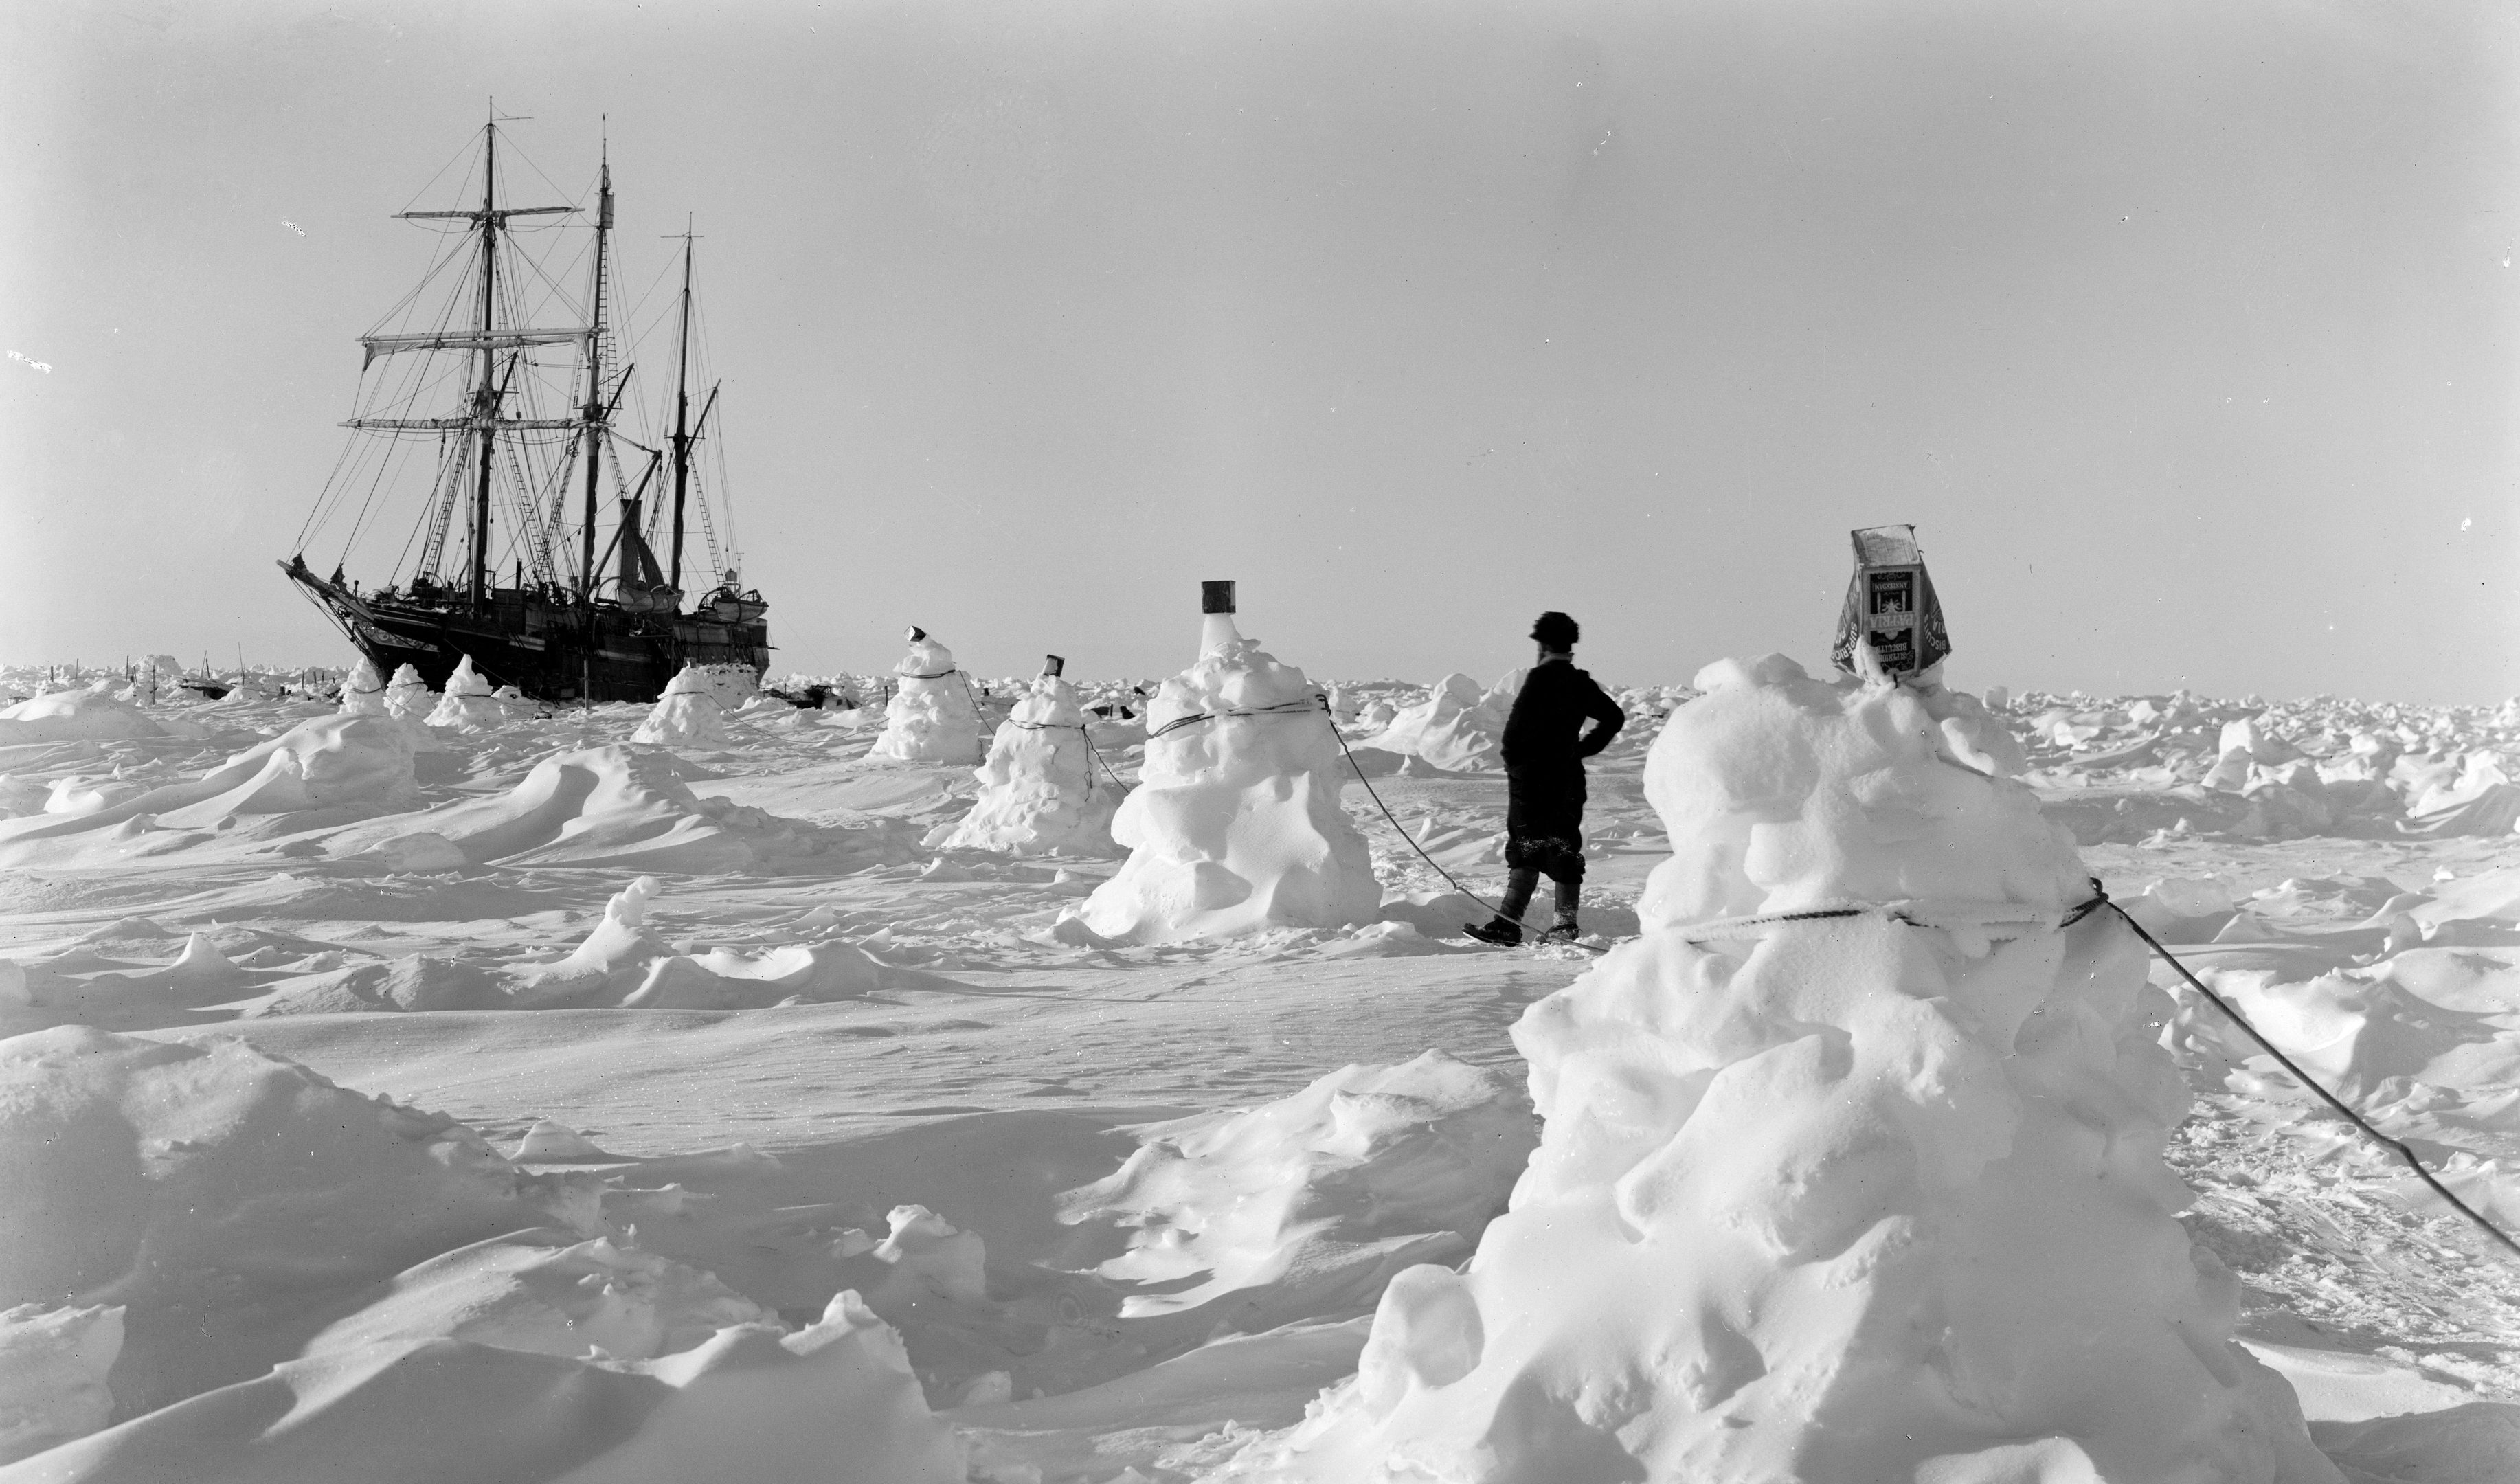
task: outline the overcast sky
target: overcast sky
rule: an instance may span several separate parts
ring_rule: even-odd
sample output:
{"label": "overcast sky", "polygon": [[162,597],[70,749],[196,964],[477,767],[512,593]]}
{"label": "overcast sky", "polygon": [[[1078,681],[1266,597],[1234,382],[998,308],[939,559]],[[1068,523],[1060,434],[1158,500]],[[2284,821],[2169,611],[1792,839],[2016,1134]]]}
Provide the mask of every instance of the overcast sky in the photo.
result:
{"label": "overcast sky", "polygon": [[1239,579],[1245,631],[1321,677],[1503,672],[1542,607],[1577,614],[1587,667],[1621,683],[1682,681],[1713,657],[1777,650],[1822,666],[1858,524],[1915,522],[1949,613],[1956,684],[2479,702],[2520,693],[2519,9],[2432,3],[1458,3],[1125,0],[1118,3],[343,4],[52,0],[0,15],[0,658],[118,660],[127,652],[345,664],[348,649],[277,572],[340,450],[366,329],[418,279],[436,241],[390,216],[475,138],[492,94],[520,152],[571,194],[591,181],[608,114],[626,277],[650,282],[693,212],[746,577],[768,596],[777,670],[886,666],[915,620],[983,675],[1029,671],[1052,649],[1086,675],[1169,673],[1191,657],[1199,578]]}

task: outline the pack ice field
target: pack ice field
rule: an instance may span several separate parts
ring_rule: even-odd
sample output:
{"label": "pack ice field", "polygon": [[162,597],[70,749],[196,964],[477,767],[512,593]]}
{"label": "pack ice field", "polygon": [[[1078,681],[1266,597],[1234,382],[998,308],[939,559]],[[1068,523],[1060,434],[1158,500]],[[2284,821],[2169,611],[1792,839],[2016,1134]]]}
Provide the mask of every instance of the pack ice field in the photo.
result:
{"label": "pack ice field", "polygon": [[2520,1314],[2500,1249],[2144,949],[2138,923],[2322,1087],[2408,1149],[2484,1221],[2520,1227],[2520,706],[2441,709],[2353,700],[1966,694],[1941,686],[1919,581],[1857,586],[1839,667],[1746,655],[1665,685],[1601,680],[1628,723],[1589,765],[1577,930],[1507,949],[1475,938],[1507,879],[1502,735],[1527,676],[1323,682],[1264,644],[1265,601],[1184,617],[1182,671],[1161,680],[1096,680],[992,653],[985,676],[918,628],[889,675],[780,676],[693,664],[652,703],[542,703],[474,673],[187,671],[177,662],[0,672],[0,1480],[1729,1481],[2498,1481],[2520,1477]]}

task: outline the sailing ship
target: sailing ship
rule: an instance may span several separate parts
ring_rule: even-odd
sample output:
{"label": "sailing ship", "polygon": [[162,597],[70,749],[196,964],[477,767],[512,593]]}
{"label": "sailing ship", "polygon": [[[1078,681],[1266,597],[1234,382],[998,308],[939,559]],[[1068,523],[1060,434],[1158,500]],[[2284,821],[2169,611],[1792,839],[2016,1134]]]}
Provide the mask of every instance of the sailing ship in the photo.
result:
{"label": "sailing ship", "polygon": [[[399,213],[447,235],[425,281],[365,336],[358,414],[345,422],[351,439],[282,570],[385,676],[406,663],[438,690],[468,654],[481,677],[545,701],[653,700],[683,664],[746,664],[758,675],[770,662],[765,600],[741,582],[730,513],[724,544],[711,506],[724,502],[723,479],[704,488],[699,459],[719,391],[693,385],[693,232],[684,231],[669,429],[652,447],[633,436],[624,405],[632,381],[610,321],[620,287],[611,248],[614,208],[608,153],[600,167],[584,312],[561,327],[534,323],[567,298],[544,262],[519,242],[583,213],[581,206],[502,204],[498,116],[482,129],[479,205]],[[386,583],[365,588],[343,570],[361,537],[394,539],[394,487],[426,489]],[[341,562],[326,578],[305,561],[308,542],[348,516]],[[689,577],[709,589],[686,608]],[[433,283],[455,279],[430,302]]]}

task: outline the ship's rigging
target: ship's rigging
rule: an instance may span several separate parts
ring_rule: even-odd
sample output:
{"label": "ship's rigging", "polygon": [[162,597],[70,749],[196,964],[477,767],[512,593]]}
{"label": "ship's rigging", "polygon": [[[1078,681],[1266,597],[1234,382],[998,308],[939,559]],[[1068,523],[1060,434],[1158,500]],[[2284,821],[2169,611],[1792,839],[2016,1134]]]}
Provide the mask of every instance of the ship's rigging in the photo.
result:
{"label": "ship's rigging", "polygon": [[[505,196],[507,142],[494,115],[479,134],[478,195],[468,172],[462,206],[403,210],[399,218],[446,234],[420,285],[362,335],[361,385],[344,450],[284,568],[373,657],[422,661],[384,648],[510,645],[516,683],[560,696],[652,692],[647,671],[678,659],[768,661],[760,595],[742,590],[730,520],[721,519],[725,463],[713,437],[722,387],[707,374],[693,264],[698,234],[685,224],[680,250],[623,314],[608,152],[578,201],[515,202]],[[644,436],[635,375],[639,313],[679,265],[679,290],[646,334],[672,320],[673,389],[661,435]],[[584,661],[575,687],[554,670],[546,631],[573,631]],[[310,543],[340,543],[332,579],[316,579],[304,557]],[[388,574],[372,593],[345,575],[352,567]],[[687,615],[683,596],[697,586],[714,589]],[[600,682],[596,655],[621,672]],[[633,329],[626,348],[615,325]],[[401,540],[387,564],[383,545]]]}

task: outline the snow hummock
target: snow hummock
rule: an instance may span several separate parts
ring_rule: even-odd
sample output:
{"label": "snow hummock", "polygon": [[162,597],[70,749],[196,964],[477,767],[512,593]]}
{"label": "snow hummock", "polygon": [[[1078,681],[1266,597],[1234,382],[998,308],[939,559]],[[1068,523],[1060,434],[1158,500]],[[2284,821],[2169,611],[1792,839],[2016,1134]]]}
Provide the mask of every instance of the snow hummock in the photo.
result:
{"label": "snow hummock", "polygon": [[967,765],[980,762],[980,724],[967,678],[960,671],[951,650],[916,627],[910,633],[908,653],[893,667],[899,687],[885,707],[886,725],[868,753],[869,758]]}
{"label": "snow hummock", "polygon": [[110,1419],[115,1402],[107,1377],[125,1340],[122,1306],[53,1306],[32,1302],[0,1310],[0,1466],[99,1429]]}
{"label": "snow hummock", "polygon": [[997,850],[1021,856],[1111,854],[1110,819],[1120,800],[1120,788],[1106,777],[1098,781],[1085,713],[1072,687],[1061,678],[1046,674],[1037,679],[994,736],[987,760],[975,771],[981,787],[969,812],[944,842],[947,847]]}
{"label": "snow hummock", "polygon": [[506,721],[507,709],[497,697],[492,686],[475,671],[470,654],[462,656],[434,709],[424,718],[428,726],[467,732],[489,731],[497,728]]}
{"label": "snow hummock", "polygon": [[[2191,1098],[2155,1035],[2170,1007],[2146,982],[2142,946],[2104,913],[2057,926],[2089,891],[2074,848],[2024,788],[1984,765],[2003,760],[1982,706],[1946,691],[1816,678],[1775,655],[1711,667],[1654,743],[1645,785],[1675,846],[1641,905],[1643,934],[1525,1013],[1514,1029],[1546,1132],[1508,1212],[1490,1225],[1466,1273],[1431,1264],[1405,1271],[1386,1288],[1355,1379],[1326,1395],[1306,1422],[1244,1451],[1238,1476],[1339,1481],[1368,1478],[2010,1481],[2335,1481],[2283,1380],[2233,1342],[2239,1284],[2174,1218],[2191,1199],[2160,1152]],[[1837,907],[1862,915],[1758,926],[1724,920]]]}
{"label": "snow hummock", "polygon": [[437,702],[435,697],[413,665],[405,663],[398,666],[385,689],[384,699],[388,714],[413,723],[425,723]]}
{"label": "snow hummock", "polygon": [[814,847],[798,838],[794,828],[757,809],[717,798],[699,798],[679,779],[668,754],[616,745],[561,752],[542,758],[505,793],[455,800],[428,810],[358,825],[332,837],[327,848],[336,858],[392,851],[428,835],[427,857],[441,863],[450,851],[474,864],[498,861],[697,872],[740,868]]}
{"label": "snow hummock", "polygon": [[[1414,1263],[1456,1260],[1468,1252],[1483,1225],[1498,1211],[1536,1140],[1527,1098],[1507,1078],[1432,1050],[1400,1066],[1351,1065],[1326,1075],[1300,1093],[1255,1108],[1207,1113],[1133,1129],[1142,1146],[1113,1175],[1063,1196],[1063,1221],[1109,1220],[1132,1230],[1129,1248],[1095,1269],[1103,1279],[1153,1286],[1123,1301],[1123,1318],[1181,1312],[1242,1295],[1236,1308],[1287,1317],[1318,1311],[1331,1292],[1372,1293],[1390,1274]],[[1267,1327],[1238,1313],[1237,1328]]]}
{"label": "snow hummock", "polygon": [[272,1301],[378,1280],[446,1248],[549,1220],[548,1195],[455,1120],[350,1093],[300,1066],[225,1038],[201,1045],[169,1044],[63,1025],[0,1042],[0,1306],[62,1301],[127,1306],[129,1331],[113,1372],[116,1400],[131,1414],[255,1372],[282,1356],[258,1353]]}
{"label": "snow hummock", "polygon": [[334,712],[308,718],[190,780],[153,785],[71,777],[57,782],[42,815],[0,821],[0,862],[19,864],[58,852],[76,852],[84,841],[115,839],[111,827],[248,833],[293,831],[361,821],[415,805],[420,800],[410,730],[390,717]]}
{"label": "snow hummock", "polygon": [[51,692],[0,708],[0,745],[42,742],[110,741],[158,737],[165,730],[144,710],[111,693],[110,682],[100,682],[93,689]]}
{"label": "snow hummock", "polygon": [[638,743],[723,747],[730,744],[722,706],[707,676],[688,664],[670,680],[652,710],[633,733],[630,741]]}
{"label": "snow hummock", "polygon": [[1095,891],[1076,916],[1087,928],[1107,939],[1157,942],[1237,935],[1276,926],[1335,928],[1372,920],[1382,897],[1366,840],[1339,804],[1346,771],[1336,734],[1304,673],[1240,637],[1223,615],[1207,615],[1221,634],[1189,669],[1162,684],[1148,712],[1150,730],[1139,786],[1121,805],[1111,826],[1115,841],[1133,852],[1119,872]]}
{"label": "snow hummock", "polygon": [[1519,683],[1519,671],[1492,690],[1484,690],[1467,674],[1454,673],[1438,682],[1425,700],[1398,711],[1381,733],[1363,744],[1422,759],[1425,763],[1446,771],[1491,771],[1503,769],[1502,733]]}
{"label": "snow hummock", "polygon": [[342,714],[380,716],[387,714],[386,687],[371,660],[362,654],[341,684],[339,707]]}

